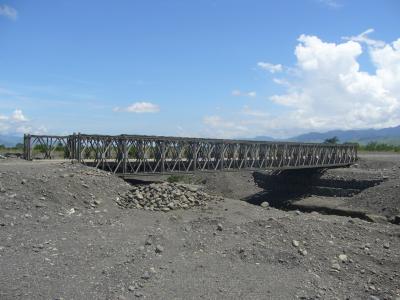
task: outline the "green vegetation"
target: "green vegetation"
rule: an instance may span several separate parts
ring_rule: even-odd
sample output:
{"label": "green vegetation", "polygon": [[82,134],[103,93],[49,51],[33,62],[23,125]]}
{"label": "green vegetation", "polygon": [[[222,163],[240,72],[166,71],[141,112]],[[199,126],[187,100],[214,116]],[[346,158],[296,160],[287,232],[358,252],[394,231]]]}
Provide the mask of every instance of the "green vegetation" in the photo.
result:
{"label": "green vegetation", "polygon": [[339,138],[336,136],[335,136],[331,138],[325,139],[324,143],[327,144],[337,144],[339,142]]}
{"label": "green vegetation", "polygon": [[167,180],[168,182],[173,183],[180,182],[184,182],[186,176],[182,175],[172,175],[167,178]]}
{"label": "green vegetation", "polygon": [[386,152],[400,152],[400,146],[393,145],[384,143],[372,142],[371,142],[366,145],[359,145],[359,148],[357,148],[361,151],[367,151]]}
{"label": "green vegetation", "polygon": [[[358,144],[358,149],[359,151],[378,152],[400,152],[400,146],[395,144],[378,142],[376,140],[365,145],[361,144]],[[329,138],[324,141],[325,144],[337,144],[339,143],[339,139],[335,136],[336,137]]]}
{"label": "green vegetation", "polygon": [[23,144],[17,144],[16,146],[12,147],[8,147],[2,144],[0,146],[0,153],[4,154],[5,153],[13,153],[17,154],[18,153],[22,153],[23,149]]}

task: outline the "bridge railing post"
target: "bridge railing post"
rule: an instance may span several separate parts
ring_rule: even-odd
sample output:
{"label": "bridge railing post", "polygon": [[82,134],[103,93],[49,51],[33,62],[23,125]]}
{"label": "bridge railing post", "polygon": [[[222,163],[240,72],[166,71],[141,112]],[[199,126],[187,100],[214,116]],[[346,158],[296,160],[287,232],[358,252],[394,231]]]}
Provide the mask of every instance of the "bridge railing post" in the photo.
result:
{"label": "bridge railing post", "polygon": [[24,134],[24,159],[27,160],[31,160],[32,155],[31,154],[31,135],[29,134]]}
{"label": "bridge railing post", "polygon": [[220,144],[220,151],[219,155],[220,159],[220,166],[219,166],[221,171],[224,170],[224,156],[225,148],[224,150],[225,144],[226,143],[222,142]]}
{"label": "bridge railing post", "polygon": [[71,153],[70,154],[70,159],[74,160],[76,158],[75,154],[76,156],[76,136],[75,131],[71,137],[70,142],[71,143],[70,146]]}
{"label": "bridge railing post", "polygon": [[193,163],[193,171],[196,171],[197,169],[197,148],[198,150],[197,142],[194,142],[192,146],[192,151],[193,151],[192,155]]}
{"label": "bridge railing post", "polygon": [[165,141],[161,141],[161,148],[160,146],[161,150],[161,173],[164,173],[165,171],[165,159],[166,155],[165,151],[166,153]]}
{"label": "bridge railing post", "polygon": [[76,148],[77,153],[76,158],[78,162],[81,162],[81,135],[78,131],[78,134],[76,136],[76,144],[77,142]]}
{"label": "bridge railing post", "polygon": [[122,164],[123,170],[123,174],[127,173],[127,161],[128,155],[127,146],[127,142],[126,138],[123,138],[122,143],[122,160],[123,158]]}

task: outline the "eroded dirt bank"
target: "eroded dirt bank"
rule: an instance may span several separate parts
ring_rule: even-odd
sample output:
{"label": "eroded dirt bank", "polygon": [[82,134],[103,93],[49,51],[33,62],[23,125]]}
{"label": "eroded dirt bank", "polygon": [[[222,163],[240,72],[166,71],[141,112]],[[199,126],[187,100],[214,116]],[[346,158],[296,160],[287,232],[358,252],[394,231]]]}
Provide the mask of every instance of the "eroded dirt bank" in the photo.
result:
{"label": "eroded dirt bank", "polygon": [[[137,298],[156,299],[244,299],[397,299],[400,295],[400,226],[388,223],[373,223],[357,218],[266,208],[239,200],[264,191],[249,174],[213,175],[201,179],[205,193],[222,195],[226,198],[210,197],[207,204],[186,209],[174,209],[166,212],[122,207],[117,203],[133,193],[131,185],[108,173],[68,163],[50,162],[27,162],[16,160],[0,161],[0,299],[133,299]],[[369,172],[388,179],[379,185],[366,189],[352,197],[334,197],[355,205],[362,202],[357,208],[364,208],[376,213],[377,208],[386,207],[388,217],[395,214],[399,206],[396,185],[399,172],[398,165],[383,163],[372,157],[361,161],[357,168],[330,171],[323,176],[353,176],[357,173]],[[362,195],[380,195],[367,198]]]}

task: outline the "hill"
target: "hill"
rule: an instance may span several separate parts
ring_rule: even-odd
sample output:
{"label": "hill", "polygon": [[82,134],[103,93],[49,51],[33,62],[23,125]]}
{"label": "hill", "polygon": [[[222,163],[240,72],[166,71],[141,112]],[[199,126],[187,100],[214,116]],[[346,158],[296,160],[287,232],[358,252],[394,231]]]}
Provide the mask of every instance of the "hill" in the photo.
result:
{"label": "hill", "polygon": [[7,147],[13,147],[18,143],[23,143],[23,137],[19,136],[4,135],[0,135],[0,145],[3,145]]}
{"label": "hill", "polygon": [[326,132],[321,133],[317,132],[312,132],[296,136],[289,139],[289,141],[308,142],[322,142],[326,139],[331,138],[335,136],[339,138],[340,142],[356,142],[364,145],[370,142],[388,143],[389,144],[400,145],[400,126],[396,126],[398,127],[394,127],[379,129],[373,129],[351,130],[334,130]]}

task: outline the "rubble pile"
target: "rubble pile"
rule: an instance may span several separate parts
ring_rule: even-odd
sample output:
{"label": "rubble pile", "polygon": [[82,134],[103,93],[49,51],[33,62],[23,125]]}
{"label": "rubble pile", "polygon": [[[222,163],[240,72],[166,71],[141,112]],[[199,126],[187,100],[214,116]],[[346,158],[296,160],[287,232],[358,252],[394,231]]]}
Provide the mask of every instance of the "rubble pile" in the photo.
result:
{"label": "rubble pile", "polygon": [[117,200],[117,204],[125,208],[134,208],[158,211],[168,211],[178,209],[186,209],[197,206],[206,206],[209,201],[222,199],[222,197],[210,195],[201,190],[201,187],[193,185],[174,183],[160,183],[162,184],[153,183],[149,185],[135,185],[132,190],[122,195]]}

